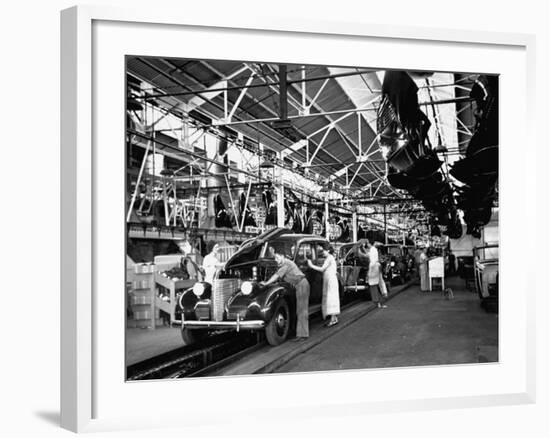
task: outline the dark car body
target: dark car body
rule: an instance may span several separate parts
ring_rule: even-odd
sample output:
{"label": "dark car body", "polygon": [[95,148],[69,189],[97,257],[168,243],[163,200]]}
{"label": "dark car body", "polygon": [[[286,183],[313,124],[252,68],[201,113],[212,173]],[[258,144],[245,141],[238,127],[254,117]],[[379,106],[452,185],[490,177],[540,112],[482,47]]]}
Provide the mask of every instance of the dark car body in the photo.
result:
{"label": "dark car body", "polygon": [[344,244],[339,247],[337,255],[338,271],[342,279],[344,290],[348,292],[360,294],[364,299],[370,299],[370,293],[368,285],[368,276],[369,262],[368,257],[362,255],[358,248],[363,243],[357,242]]}
{"label": "dark car body", "polygon": [[[191,342],[211,331],[226,330],[265,330],[268,342],[273,345],[283,342],[294,328],[296,320],[296,292],[293,286],[280,280],[267,286],[262,286],[259,282],[268,280],[279,269],[269,248],[272,247],[294,262],[305,274],[310,286],[310,313],[318,311],[321,305],[323,282],[323,274],[308,267],[307,259],[320,266],[324,261],[319,248],[327,242],[323,237],[303,234],[293,234],[291,230],[279,228],[265,233],[243,244],[235,254],[228,260],[223,269],[212,284],[204,283],[204,292],[198,297],[191,288],[184,292],[180,298],[182,314],[182,336],[185,342]],[[247,282],[248,293],[243,292],[243,286]]]}
{"label": "dark car body", "polygon": [[414,260],[411,256],[407,247],[399,244],[386,244],[379,247],[380,260],[383,266],[384,277],[391,283],[401,283],[401,284],[410,279],[412,270],[414,265]]}

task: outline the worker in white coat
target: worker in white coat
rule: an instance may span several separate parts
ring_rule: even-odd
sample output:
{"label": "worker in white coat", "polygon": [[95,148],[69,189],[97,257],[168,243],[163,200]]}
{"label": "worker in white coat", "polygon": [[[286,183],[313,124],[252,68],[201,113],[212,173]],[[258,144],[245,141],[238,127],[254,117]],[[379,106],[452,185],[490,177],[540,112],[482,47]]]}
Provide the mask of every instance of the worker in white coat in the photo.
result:
{"label": "worker in white coat", "polygon": [[428,264],[428,257],[426,253],[426,249],[424,248],[421,253],[419,259],[420,290],[423,292],[429,291]]}
{"label": "worker in white coat", "polygon": [[216,274],[219,269],[223,268],[224,264],[219,260],[218,255],[220,251],[219,245],[214,241],[208,241],[207,246],[208,254],[204,257],[203,261],[204,277],[204,281],[211,284],[213,283]]}
{"label": "worker in white coat", "polygon": [[387,296],[387,292],[381,270],[381,265],[379,261],[379,257],[378,250],[371,240],[367,239],[366,243],[368,251],[369,262],[368,281],[372,301],[376,304],[378,308],[386,308],[387,306],[382,300]]}

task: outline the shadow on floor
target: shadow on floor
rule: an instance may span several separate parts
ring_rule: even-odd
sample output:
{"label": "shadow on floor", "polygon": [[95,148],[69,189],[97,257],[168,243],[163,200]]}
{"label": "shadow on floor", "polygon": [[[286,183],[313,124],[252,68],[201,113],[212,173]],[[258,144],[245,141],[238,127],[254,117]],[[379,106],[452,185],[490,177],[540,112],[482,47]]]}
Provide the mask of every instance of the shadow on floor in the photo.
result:
{"label": "shadow on floor", "polygon": [[35,412],[35,416],[39,418],[45,422],[55,426],[59,426],[60,424],[60,413],[56,411],[37,411],[39,412]]}

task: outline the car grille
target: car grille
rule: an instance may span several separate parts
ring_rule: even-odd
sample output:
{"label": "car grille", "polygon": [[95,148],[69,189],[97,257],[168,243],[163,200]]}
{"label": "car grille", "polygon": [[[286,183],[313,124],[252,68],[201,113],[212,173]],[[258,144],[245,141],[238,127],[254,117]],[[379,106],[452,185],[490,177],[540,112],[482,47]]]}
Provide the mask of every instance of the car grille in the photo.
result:
{"label": "car grille", "polygon": [[215,321],[222,321],[225,305],[230,297],[240,289],[240,279],[217,279],[213,281],[212,290],[212,319]]}

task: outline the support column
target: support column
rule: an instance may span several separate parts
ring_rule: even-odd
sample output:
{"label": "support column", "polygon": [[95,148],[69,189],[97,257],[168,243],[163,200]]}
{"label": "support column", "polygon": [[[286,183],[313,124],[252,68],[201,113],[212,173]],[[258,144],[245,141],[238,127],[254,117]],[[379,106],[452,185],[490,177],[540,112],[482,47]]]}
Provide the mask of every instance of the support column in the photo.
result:
{"label": "support column", "polygon": [[180,148],[185,149],[192,150],[192,146],[190,145],[189,136],[190,138],[189,129],[189,117],[186,106],[183,108],[184,114],[182,118],[182,135],[181,142],[179,145]]}
{"label": "support column", "polygon": [[352,214],[352,239],[353,243],[357,242],[358,232],[358,226],[357,217],[357,213],[354,211]]}
{"label": "support column", "polygon": [[[169,207],[168,198],[168,194],[166,188],[166,177],[162,177],[163,195],[164,212],[165,220],[165,225],[168,226],[170,225],[169,221],[170,221],[168,209]],[[174,207],[175,209],[175,205],[174,203]]]}
{"label": "support column", "polygon": [[387,229],[387,219],[386,208],[386,204],[383,205],[384,221],[384,228],[385,240],[385,244],[388,244]]}
{"label": "support column", "polygon": [[280,114],[279,115],[281,120],[286,120],[288,117],[288,112],[287,89],[287,68],[286,64],[280,64],[279,67],[279,110]]}
{"label": "support column", "polygon": [[[328,241],[329,235],[329,206],[328,199],[326,199],[325,198],[325,203],[324,205],[325,209],[324,209],[325,229],[325,236],[327,239]],[[328,194],[327,193],[327,198],[328,198]]]}
{"label": "support column", "polygon": [[[227,152],[228,144],[226,137],[224,136],[217,140],[216,141],[216,147],[208,147],[206,153],[206,157],[221,163],[217,164],[212,163],[207,169],[209,169],[209,174],[207,177],[206,187],[219,187],[225,184],[224,176],[227,172],[225,167],[219,164],[227,163],[227,156],[220,158]],[[207,223],[205,224],[206,228],[215,229],[215,220],[216,214],[214,204],[214,199],[218,193],[211,191],[207,191]]]}
{"label": "support column", "polygon": [[[284,193],[283,174],[283,170],[281,166],[276,166],[275,168],[277,172],[277,227],[284,227],[285,225],[284,221],[285,217],[284,210]],[[278,157],[281,161],[281,155],[279,152]]]}

